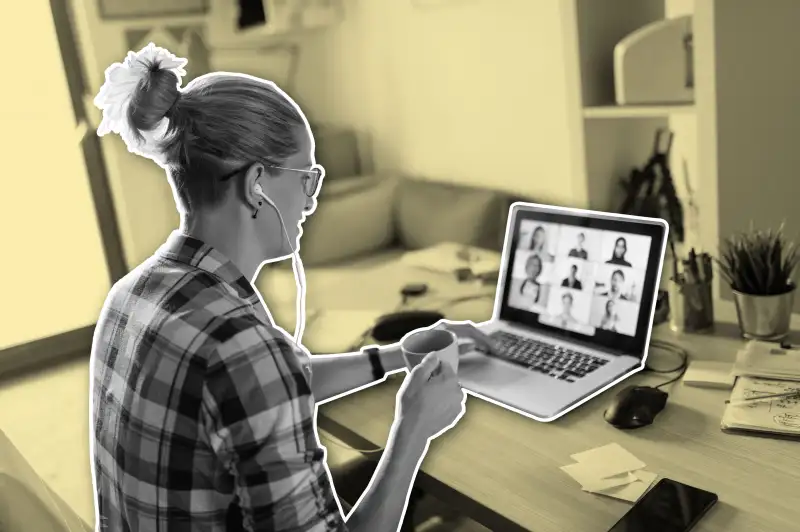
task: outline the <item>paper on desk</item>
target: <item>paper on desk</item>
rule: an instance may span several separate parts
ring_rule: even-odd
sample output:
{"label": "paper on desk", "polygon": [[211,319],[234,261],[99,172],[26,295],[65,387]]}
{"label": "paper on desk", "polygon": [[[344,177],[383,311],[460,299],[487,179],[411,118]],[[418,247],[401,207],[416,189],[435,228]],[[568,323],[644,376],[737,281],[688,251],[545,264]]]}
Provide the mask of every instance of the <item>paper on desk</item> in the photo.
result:
{"label": "paper on desk", "polygon": [[351,349],[356,342],[373,326],[375,322],[385,312],[377,310],[323,310],[316,313],[311,319],[307,319],[303,340],[305,347],[314,354],[323,354],[344,353]]}
{"label": "paper on desk", "polygon": [[645,464],[618,444],[614,443],[572,455],[575,463],[560,468],[579,483],[584,491],[590,492],[629,501],[635,501],[648,489],[657,475],[643,470]]}
{"label": "paper on desk", "polygon": [[645,464],[617,443],[612,443],[607,445],[572,455],[571,458],[580,463],[591,464],[595,467],[603,471],[607,470],[612,472],[600,476],[605,477],[636,470],[644,468]]}
{"label": "paper on desk", "polygon": [[738,352],[732,373],[738,376],[768,377],[790,380],[800,380],[800,346],[795,346],[785,349],[778,344],[753,340],[749,342]]}
{"label": "paper on desk", "polygon": [[560,468],[583,487],[586,491],[594,491],[606,489],[624,485],[636,481],[637,477],[632,473],[628,471],[613,475],[607,476],[602,474],[598,474],[598,469],[591,464],[579,463],[574,463]]}
{"label": "paper on desk", "polygon": [[[633,470],[623,464],[587,462],[580,462],[561,467],[562,470],[569,475],[583,486],[590,485],[601,482],[605,485],[606,481],[620,477],[624,478],[625,475]],[[620,484],[612,484],[608,486],[619,485],[625,482],[620,482]]]}
{"label": "paper on desk", "polygon": [[582,485],[582,488],[587,491],[594,492],[598,492],[627,485],[638,480],[635,472],[629,472],[598,480],[592,480]]}
{"label": "paper on desk", "polygon": [[642,470],[632,473],[637,479],[633,482],[623,485],[602,490],[589,490],[584,488],[585,491],[607,496],[630,502],[636,502],[651,486],[657,477],[657,474]]}

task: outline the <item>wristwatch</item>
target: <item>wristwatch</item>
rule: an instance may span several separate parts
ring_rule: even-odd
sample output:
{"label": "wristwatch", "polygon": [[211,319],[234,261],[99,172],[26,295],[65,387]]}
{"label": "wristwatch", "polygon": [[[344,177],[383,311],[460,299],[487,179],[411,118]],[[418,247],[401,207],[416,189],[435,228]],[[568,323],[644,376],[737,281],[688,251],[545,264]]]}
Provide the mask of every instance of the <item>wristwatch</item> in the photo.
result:
{"label": "wristwatch", "polygon": [[373,381],[381,380],[386,374],[386,372],[381,361],[380,356],[380,350],[376,347],[368,347],[363,350],[368,356],[368,359],[372,368]]}

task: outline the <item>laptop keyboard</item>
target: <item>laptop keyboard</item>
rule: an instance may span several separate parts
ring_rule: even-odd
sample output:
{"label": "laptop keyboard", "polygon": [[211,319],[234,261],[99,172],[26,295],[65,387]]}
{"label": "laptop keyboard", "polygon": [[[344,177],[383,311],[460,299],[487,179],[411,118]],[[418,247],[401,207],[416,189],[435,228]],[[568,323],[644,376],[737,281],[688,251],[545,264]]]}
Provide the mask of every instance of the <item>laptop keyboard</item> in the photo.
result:
{"label": "laptop keyboard", "polygon": [[595,356],[579,352],[563,347],[523,337],[503,331],[497,331],[489,335],[498,343],[505,360],[522,366],[530,370],[561,380],[569,382],[575,382],[608,363],[608,360]]}

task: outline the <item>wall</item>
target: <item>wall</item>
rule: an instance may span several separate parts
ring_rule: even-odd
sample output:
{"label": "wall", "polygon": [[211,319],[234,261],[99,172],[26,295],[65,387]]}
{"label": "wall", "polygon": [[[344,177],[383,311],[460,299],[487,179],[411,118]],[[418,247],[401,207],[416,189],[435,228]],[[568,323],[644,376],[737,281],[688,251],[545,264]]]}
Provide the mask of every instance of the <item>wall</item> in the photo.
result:
{"label": "wall", "polygon": [[[668,125],[674,136],[672,151],[671,169],[676,188],[684,207],[684,224],[686,232],[686,238],[682,247],[687,250],[694,246],[699,249],[703,248],[702,242],[699,231],[700,219],[700,210],[698,204],[700,197],[700,188],[704,186],[703,179],[699,176],[698,157],[697,118],[695,113],[675,113],[670,116]],[[669,18],[675,18],[686,15],[694,15],[694,0],[667,0],[665,4],[665,15]],[[678,253],[682,251],[679,246]]]}
{"label": "wall", "polygon": [[[748,229],[751,222],[761,229],[776,228],[785,220],[787,237],[800,238],[800,210],[796,201],[800,195],[800,180],[797,173],[800,168],[800,105],[797,100],[800,76],[796,55],[800,52],[800,36],[794,29],[800,17],[800,3],[795,0],[771,0],[769,9],[760,9],[757,4],[747,0],[726,0],[717,4],[716,14],[717,142],[718,155],[719,234],[723,236]],[[795,312],[800,312],[800,298],[796,298]],[[726,289],[723,296],[729,300],[731,295]]]}
{"label": "wall", "polygon": [[374,136],[376,167],[395,169],[432,179],[493,186],[516,192],[532,194],[542,200],[568,204],[573,199],[567,113],[567,91],[563,57],[560,2],[504,1],[502,8],[485,1],[438,2],[445,7],[427,9],[415,8],[413,1],[377,2],[347,1],[347,20],[339,27],[313,38],[306,45],[296,94],[317,119],[354,124]]}
{"label": "wall", "polygon": [[[101,141],[108,167],[111,192],[118,215],[120,236],[129,268],[135,267],[148,257],[164,242],[170,231],[178,226],[179,218],[165,172],[153,162],[128,152],[122,140],[116,135],[106,135]],[[89,110],[96,110],[91,101],[104,83],[104,70],[113,63],[122,61],[129,50],[125,40],[125,29],[130,28],[150,28],[152,23],[145,20],[129,21],[101,21],[98,12],[97,3],[93,0],[72,0],[71,4],[74,12],[80,50],[85,60],[88,82],[93,92],[87,96],[90,101]],[[180,25],[203,23],[202,17],[170,18],[170,24]]]}
{"label": "wall", "polygon": [[[567,90],[563,61],[560,4],[556,2],[507,1],[502,9],[490,8],[488,2],[461,0],[439,9],[417,9],[414,1],[390,2],[345,0],[346,18],[342,25],[296,37],[303,45],[293,94],[313,121],[355,126],[371,138],[373,166],[439,180],[493,186],[514,192],[532,194],[543,201],[568,204],[573,197],[567,114]],[[116,135],[102,139],[111,174],[111,187],[120,215],[120,232],[130,267],[149,256],[179,221],[164,173],[155,164],[128,153]],[[100,88],[104,69],[127,53],[122,31],[132,23],[100,21],[94,1],[74,0],[91,85]]]}
{"label": "wall", "polygon": [[70,98],[48,2],[24,2],[17,5],[14,17],[4,17],[0,23],[0,48],[5,49],[3,68],[6,75],[0,87],[0,116],[3,153],[3,192],[0,196],[0,227],[3,255],[0,265],[0,277],[3,281],[0,309],[0,350],[86,326],[95,322],[109,287],[109,277],[89,185],[79,145]]}

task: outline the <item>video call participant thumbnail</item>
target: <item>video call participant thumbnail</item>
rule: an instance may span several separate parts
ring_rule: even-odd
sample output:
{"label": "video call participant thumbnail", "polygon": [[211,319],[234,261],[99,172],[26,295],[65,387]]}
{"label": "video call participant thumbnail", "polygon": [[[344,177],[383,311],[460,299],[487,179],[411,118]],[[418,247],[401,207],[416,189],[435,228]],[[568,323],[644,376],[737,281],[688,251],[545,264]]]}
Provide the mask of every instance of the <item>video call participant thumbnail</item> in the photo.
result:
{"label": "video call participant thumbnail", "polygon": [[623,293],[625,278],[624,272],[620,269],[613,270],[610,280],[610,284],[608,289],[600,294],[600,295],[608,297],[610,299],[616,299],[627,300],[630,298],[625,294]]}
{"label": "video call participant thumbnail", "polygon": [[618,237],[615,242],[615,244],[611,258],[606,263],[608,264],[631,267],[631,263],[626,260],[627,248],[627,241],[625,237]]}
{"label": "video call participant thumbnail", "polygon": [[578,265],[572,264],[569,271],[568,277],[562,281],[562,287],[571,288],[579,290],[583,289],[582,288],[582,283],[578,277]]}
{"label": "video call participant thumbnail", "polygon": [[533,231],[530,242],[530,251],[538,255],[547,261],[552,261],[554,257],[548,248],[548,237],[546,229],[543,226],[539,225]]}
{"label": "video call participant thumbnail", "polygon": [[577,235],[576,240],[576,246],[569,251],[568,256],[573,258],[577,258],[585,260],[589,259],[588,258],[588,254],[585,248],[585,234],[582,232]]}

